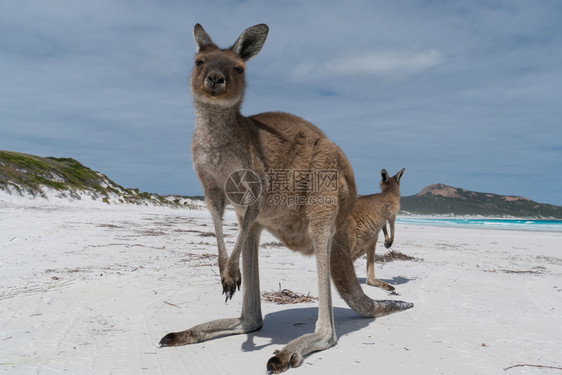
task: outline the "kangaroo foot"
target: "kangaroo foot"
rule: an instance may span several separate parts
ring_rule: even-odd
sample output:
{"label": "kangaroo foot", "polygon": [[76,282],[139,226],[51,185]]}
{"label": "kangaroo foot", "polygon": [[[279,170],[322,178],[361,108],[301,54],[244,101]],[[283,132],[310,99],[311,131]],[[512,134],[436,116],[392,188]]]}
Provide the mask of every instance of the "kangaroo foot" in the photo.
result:
{"label": "kangaroo foot", "polygon": [[378,279],[372,279],[368,278],[367,280],[367,284],[373,286],[381,288],[388,291],[394,291],[395,289],[396,288],[391,285]]}
{"label": "kangaroo foot", "polygon": [[236,267],[234,271],[230,270],[228,267],[221,278],[221,282],[223,287],[223,292],[226,296],[225,302],[232,298],[236,290],[236,289],[240,290],[241,282],[241,275],[239,267]]}
{"label": "kangaroo foot", "polygon": [[302,362],[302,358],[296,353],[289,353],[277,350],[276,350],[273,357],[271,357],[267,363],[267,375],[278,374],[287,370],[293,367],[298,367]]}
{"label": "kangaroo foot", "polygon": [[166,335],[161,339],[159,343],[159,347],[165,347],[180,346],[200,342],[201,340],[198,335],[190,330],[185,330],[187,331],[170,333]]}

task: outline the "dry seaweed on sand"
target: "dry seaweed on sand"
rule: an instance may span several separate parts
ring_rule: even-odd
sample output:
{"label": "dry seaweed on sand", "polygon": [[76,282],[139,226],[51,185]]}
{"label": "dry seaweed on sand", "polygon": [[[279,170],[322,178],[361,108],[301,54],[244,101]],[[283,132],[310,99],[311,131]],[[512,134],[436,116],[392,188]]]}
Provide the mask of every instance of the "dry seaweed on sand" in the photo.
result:
{"label": "dry seaweed on sand", "polygon": [[416,260],[420,260],[420,259],[413,257],[397,251],[392,250],[384,254],[380,255],[375,254],[375,262],[381,263],[399,260],[402,261]]}
{"label": "dry seaweed on sand", "polygon": [[266,301],[272,302],[278,304],[293,304],[313,302],[317,300],[317,297],[310,296],[310,292],[306,295],[286,289],[281,290],[274,292],[266,292],[262,293],[262,299]]}

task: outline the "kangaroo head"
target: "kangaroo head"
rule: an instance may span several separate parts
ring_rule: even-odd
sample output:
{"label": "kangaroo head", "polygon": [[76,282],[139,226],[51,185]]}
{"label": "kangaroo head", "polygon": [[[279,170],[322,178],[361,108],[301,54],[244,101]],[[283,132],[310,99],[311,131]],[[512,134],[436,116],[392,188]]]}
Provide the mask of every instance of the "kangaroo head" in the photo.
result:
{"label": "kangaroo head", "polygon": [[242,100],[245,87],[245,62],[259,53],[266,39],[268,31],[268,26],[264,24],[256,25],[245,30],[231,48],[220,49],[211,39],[200,24],[196,24],[194,30],[194,38],[198,48],[195,58],[195,63],[190,80],[191,89],[195,101],[211,104],[222,107],[228,107],[239,106]]}
{"label": "kangaroo head", "polygon": [[393,190],[399,194],[401,193],[399,187],[401,178],[406,168],[402,168],[394,177],[389,177],[388,172],[384,169],[382,169],[381,174],[382,177],[380,185],[381,187],[381,192],[385,192],[388,191]]}

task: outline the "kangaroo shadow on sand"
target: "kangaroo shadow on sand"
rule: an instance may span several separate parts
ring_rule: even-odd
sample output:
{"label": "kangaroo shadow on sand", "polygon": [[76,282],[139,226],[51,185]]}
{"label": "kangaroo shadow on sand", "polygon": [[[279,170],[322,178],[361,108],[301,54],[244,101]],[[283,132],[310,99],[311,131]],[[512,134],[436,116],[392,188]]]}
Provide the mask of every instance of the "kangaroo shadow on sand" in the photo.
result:
{"label": "kangaroo shadow on sand", "polygon": [[[290,308],[283,310],[270,313],[264,317],[264,324],[261,330],[247,334],[247,339],[242,345],[242,350],[246,352],[260,350],[268,346],[275,345],[284,345],[296,338],[305,334],[314,332],[317,318],[317,306],[301,308]],[[334,316],[337,336],[340,337],[349,333],[361,330],[376,320],[373,318],[365,318],[359,315],[349,308],[344,308],[334,307]],[[262,345],[256,345],[253,338],[268,338],[272,341]]]}

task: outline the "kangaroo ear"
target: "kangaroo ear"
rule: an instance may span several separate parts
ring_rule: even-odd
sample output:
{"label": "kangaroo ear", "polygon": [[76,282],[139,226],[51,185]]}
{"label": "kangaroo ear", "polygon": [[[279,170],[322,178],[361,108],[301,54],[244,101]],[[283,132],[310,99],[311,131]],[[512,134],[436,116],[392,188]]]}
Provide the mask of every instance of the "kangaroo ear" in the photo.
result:
{"label": "kangaroo ear", "polygon": [[194,28],[193,35],[198,48],[197,52],[201,52],[204,49],[215,45],[210,37],[203,28],[200,24],[196,24]]}
{"label": "kangaroo ear", "polygon": [[382,182],[387,183],[389,179],[389,177],[388,172],[384,169],[381,170]]}
{"label": "kangaroo ear", "polygon": [[231,48],[232,51],[236,53],[239,57],[245,61],[249,60],[258,54],[262,48],[265,42],[269,29],[267,25],[263,24],[259,24],[251,27],[245,30]]}
{"label": "kangaroo ear", "polygon": [[394,177],[398,183],[399,182],[402,177],[405,170],[405,168],[401,169]]}

